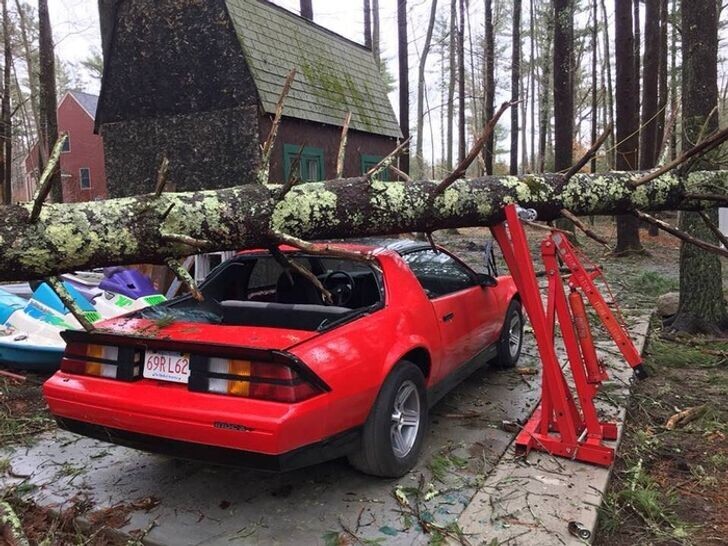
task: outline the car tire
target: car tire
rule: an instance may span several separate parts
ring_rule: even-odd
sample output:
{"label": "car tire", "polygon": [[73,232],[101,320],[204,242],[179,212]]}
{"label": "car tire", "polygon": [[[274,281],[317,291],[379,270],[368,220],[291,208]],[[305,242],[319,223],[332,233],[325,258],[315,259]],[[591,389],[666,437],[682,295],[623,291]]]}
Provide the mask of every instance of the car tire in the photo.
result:
{"label": "car tire", "polygon": [[510,303],[506,313],[501,335],[498,342],[498,354],[495,363],[497,368],[502,369],[507,369],[515,367],[520,357],[523,341],[524,322],[521,304],[519,301],[514,299]]}
{"label": "car tire", "polygon": [[360,449],[349,456],[349,463],[360,472],[379,477],[394,478],[403,476],[414,467],[420,456],[428,422],[428,409],[425,386],[425,379],[421,370],[410,361],[401,361],[395,366],[387,377],[379,393],[363,429]]}

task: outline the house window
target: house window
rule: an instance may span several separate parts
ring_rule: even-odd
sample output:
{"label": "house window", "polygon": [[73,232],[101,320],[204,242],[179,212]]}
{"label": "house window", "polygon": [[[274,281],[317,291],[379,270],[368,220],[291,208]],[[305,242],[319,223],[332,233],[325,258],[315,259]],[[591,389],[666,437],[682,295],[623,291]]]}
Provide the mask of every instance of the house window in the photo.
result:
{"label": "house window", "polygon": [[90,189],[91,187],[90,168],[80,168],[80,185],[81,189]]}
{"label": "house window", "polygon": [[64,142],[62,149],[62,153],[68,153],[71,151],[70,138],[70,134],[68,134],[68,135]]}
{"label": "house window", "polygon": [[[365,174],[373,168],[375,167],[382,161],[383,157],[379,156],[361,154],[361,174]],[[379,180],[388,181],[390,180],[389,175],[389,169],[385,169],[379,172],[377,177]]]}
{"label": "house window", "polygon": [[[298,175],[301,181],[324,181],[324,156],[323,149],[312,147],[301,147],[296,145],[286,144],[284,147],[284,174],[286,181],[290,178],[291,169],[294,164],[298,163]],[[300,153],[300,160],[298,159]]]}

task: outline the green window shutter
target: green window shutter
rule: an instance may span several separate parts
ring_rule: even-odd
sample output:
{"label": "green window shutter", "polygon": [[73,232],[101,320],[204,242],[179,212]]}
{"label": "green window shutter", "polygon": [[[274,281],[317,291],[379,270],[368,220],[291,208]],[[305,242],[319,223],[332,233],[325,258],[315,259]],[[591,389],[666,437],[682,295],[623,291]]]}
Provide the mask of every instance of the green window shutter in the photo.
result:
{"label": "green window shutter", "polygon": [[284,144],[283,150],[284,156],[284,170],[285,182],[290,178],[291,168],[300,153],[300,159],[298,167],[298,173],[301,181],[308,182],[325,180],[324,159],[324,152],[322,148],[310,147],[305,147],[301,150],[301,146],[290,144]]}
{"label": "green window shutter", "polygon": [[[384,159],[382,156],[377,156],[361,154],[361,174],[366,174],[370,170],[375,167]],[[389,174],[389,169],[384,169],[386,170],[381,171],[377,177],[379,180],[386,181],[390,181]]]}

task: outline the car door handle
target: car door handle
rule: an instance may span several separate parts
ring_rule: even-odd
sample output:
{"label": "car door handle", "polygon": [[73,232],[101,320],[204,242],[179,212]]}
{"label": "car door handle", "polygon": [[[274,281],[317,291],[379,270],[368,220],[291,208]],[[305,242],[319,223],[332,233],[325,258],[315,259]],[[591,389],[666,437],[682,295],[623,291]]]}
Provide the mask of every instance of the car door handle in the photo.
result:
{"label": "car door handle", "polygon": [[443,316],[443,322],[449,322],[453,320],[455,315],[455,314],[451,312]]}

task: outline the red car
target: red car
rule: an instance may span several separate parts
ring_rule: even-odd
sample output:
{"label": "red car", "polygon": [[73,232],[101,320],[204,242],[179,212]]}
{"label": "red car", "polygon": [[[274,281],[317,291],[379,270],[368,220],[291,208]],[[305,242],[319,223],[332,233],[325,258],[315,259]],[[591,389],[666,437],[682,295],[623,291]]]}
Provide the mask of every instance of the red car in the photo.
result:
{"label": "red car", "polygon": [[187,296],[102,324],[97,332],[64,332],[67,346],[60,370],[44,386],[45,397],[60,426],[76,433],[153,452],[273,470],[287,470],[346,455],[359,470],[377,476],[398,477],[413,467],[420,453],[427,425],[427,409],[477,368],[494,359],[500,367],[514,366],[520,355],[523,325],[520,300],[511,277],[476,273],[446,250],[414,241],[400,241],[376,247],[345,245],[346,249],[370,253],[375,260],[369,262],[333,255],[312,255],[290,248],[281,249],[288,257],[313,272],[334,297],[334,305],[324,305],[322,293],[312,281],[279,265],[286,261],[265,251],[244,252],[216,268],[200,287],[206,299],[202,304]]}

